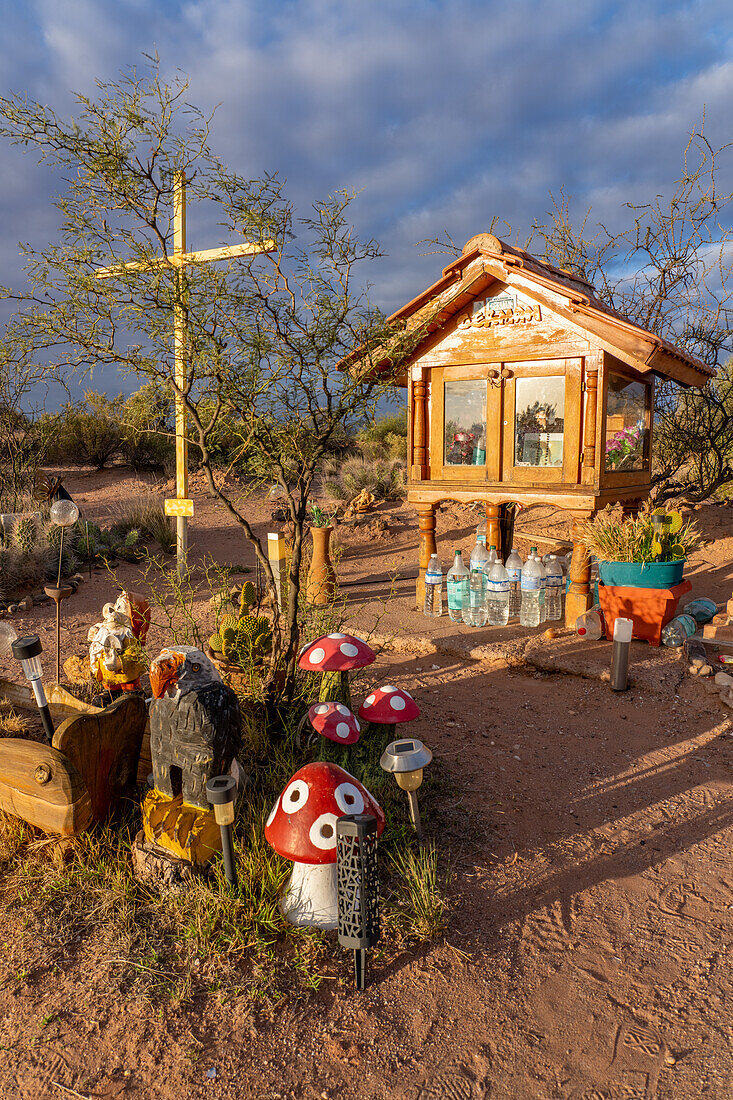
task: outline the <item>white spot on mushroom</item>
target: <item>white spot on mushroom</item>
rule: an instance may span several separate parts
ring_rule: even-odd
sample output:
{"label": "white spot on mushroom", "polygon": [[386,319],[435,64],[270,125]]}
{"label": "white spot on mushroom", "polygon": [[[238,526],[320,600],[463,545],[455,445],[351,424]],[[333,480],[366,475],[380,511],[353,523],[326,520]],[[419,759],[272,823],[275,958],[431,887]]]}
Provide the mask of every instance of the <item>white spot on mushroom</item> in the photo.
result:
{"label": "white spot on mushroom", "polygon": [[357,721],[359,720],[354,719],[354,722],[357,732],[361,732],[361,727],[359,722]]}
{"label": "white spot on mushroom", "polygon": [[342,639],[348,636],[342,633],[332,633],[328,635],[328,638],[333,639]]}
{"label": "white spot on mushroom", "polygon": [[397,688],[391,685],[384,685],[380,690],[385,693],[391,693],[397,691]]}
{"label": "white spot on mushroom", "polygon": [[312,650],[308,656],[309,663],[313,665],[319,664],[325,657],[325,652],[323,648],[317,647],[316,649]]}
{"label": "white spot on mushroom", "polygon": [[329,704],[322,704],[315,707],[315,714],[321,715],[327,713],[329,709]]}
{"label": "white spot on mushroom", "polygon": [[349,710],[345,705],[341,704],[337,704],[336,709],[340,715],[348,716]]}
{"label": "white spot on mushroom", "polygon": [[347,642],[343,642],[339,648],[341,652],[344,656],[350,657],[354,657],[358,655],[358,647],[352,644]]}
{"label": "white spot on mushroom", "polygon": [[390,708],[396,711],[401,711],[405,709],[406,703],[404,699],[400,696],[395,694],[389,701]]}
{"label": "white spot on mushroom", "polygon": [[267,819],[266,823],[266,827],[269,827],[273,822],[277,813],[279,806],[280,798],[278,797]]}
{"label": "white spot on mushroom", "polygon": [[309,838],[313,846],[321,850],[331,850],[335,848],[337,843],[336,830],[336,826],[337,816],[332,813],[323,813],[313,823],[309,831]]}
{"label": "white spot on mushroom", "polygon": [[359,789],[354,784],[345,782],[340,784],[335,790],[334,795],[338,806],[341,811],[346,814],[358,814],[363,812],[364,808],[364,799]]}
{"label": "white spot on mushroom", "polygon": [[366,698],[365,703],[366,706],[371,706],[375,701],[375,694],[371,694]]}
{"label": "white spot on mushroom", "polygon": [[289,814],[299,811],[307,803],[310,791],[307,782],[301,779],[296,779],[291,782],[285,790],[282,796],[282,807],[285,812]]}
{"label": "white spot on mushroom", "polygon": [[344,739],[348,737],[350,730],[349,724],[343,722],[339,722],[336,727],[335,731],[337,736]]}

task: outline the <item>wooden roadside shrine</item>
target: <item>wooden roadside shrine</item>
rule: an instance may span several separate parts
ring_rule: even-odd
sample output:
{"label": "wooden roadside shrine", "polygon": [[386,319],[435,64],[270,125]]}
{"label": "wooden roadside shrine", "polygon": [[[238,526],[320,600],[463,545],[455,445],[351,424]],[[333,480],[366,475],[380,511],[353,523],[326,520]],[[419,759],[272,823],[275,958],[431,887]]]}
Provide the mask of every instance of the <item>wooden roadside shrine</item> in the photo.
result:
{"label": "wooden roadside shrine", "polygon": [[417,509],[420,535],[418,607],[424,602],[424,572],[435,547],[435,511],[441,501],[484,502],[487,521],[487,545],[500,545],[499,506],[507,502],[554,504],[573,516],[573,550],[565,623],[572,625],[589,603],[590,560],[578,537],[578,523],[611,501],[637,507],[650,493],[654,378],[671,379],[684,386],[702,386],[714,372],[701,361],[612,311],[595,297],[592,287],[574,274],[551,266],[485,232],[470,239],[459,256],[444,269],[440,279],[390,317],[391,322],[420,332],[401,379],[408,391],[408,499]]}

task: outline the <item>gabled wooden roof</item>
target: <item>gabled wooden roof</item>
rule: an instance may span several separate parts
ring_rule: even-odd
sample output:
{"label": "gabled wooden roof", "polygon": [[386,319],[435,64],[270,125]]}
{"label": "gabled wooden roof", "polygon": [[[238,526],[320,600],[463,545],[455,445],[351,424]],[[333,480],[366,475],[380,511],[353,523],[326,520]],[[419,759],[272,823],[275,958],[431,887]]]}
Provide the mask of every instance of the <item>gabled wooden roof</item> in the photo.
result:
{"label": "gabled wooden roof", "polygon": [[[572,273],[552,266],[488,233],[484,233],[470,239],[464,247],[462,254],[444,268],[440,279],[389,317],[390,322],[403,323],[410,329],[419,325],[424,329],[420,343],[413,353],[418,355],[422,342],[476,298],[493,282],[500,280],[529,298],[550,308],[573,328],[580,329],[623,361],[643,373],[652,372],[686,386],[703,384],[716,373],[700,359],[632,322],[597,299],[591,285]],[[350,360],[358,361],[358,350]]]}

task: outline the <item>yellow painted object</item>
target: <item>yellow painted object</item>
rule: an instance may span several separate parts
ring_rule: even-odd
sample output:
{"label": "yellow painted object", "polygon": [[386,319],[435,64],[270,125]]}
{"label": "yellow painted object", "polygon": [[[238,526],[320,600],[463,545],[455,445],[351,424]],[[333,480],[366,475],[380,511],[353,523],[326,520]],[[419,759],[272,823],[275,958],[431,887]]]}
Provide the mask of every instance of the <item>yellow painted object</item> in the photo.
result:
{"label": "yellow painted object", "polygon": [[221,835],[212,811],[205,810],[183,803],[181,794],[171,799],[154,789],[145,796],[142,807],[144,833],[147,840],[177,857],[199,865],[207,863],[214,854],[221,851]]}
{"label": "yellow painted object", "polygon": [[194,507],[193,500],[189,498],[167,498],[164,502],[165,515],[179,517],[179,516],[190,517],[194,516]]}

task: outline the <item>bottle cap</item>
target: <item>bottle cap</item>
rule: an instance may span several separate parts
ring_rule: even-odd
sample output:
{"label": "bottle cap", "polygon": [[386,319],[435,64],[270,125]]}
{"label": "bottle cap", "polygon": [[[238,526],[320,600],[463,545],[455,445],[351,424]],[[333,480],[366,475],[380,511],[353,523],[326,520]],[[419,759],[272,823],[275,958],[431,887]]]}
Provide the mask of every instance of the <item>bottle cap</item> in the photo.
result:
{"label": "bottle cap", "polygon": [[577,630],[577,634],[580,636],[584,636],[587,632],[586,628],[584,627],[579,627]]}
{"label": "bottle cap", "polygon": [[530,553],[536,553],[537,551],[537,547],[535,546],[531,546],[530,549]]}

